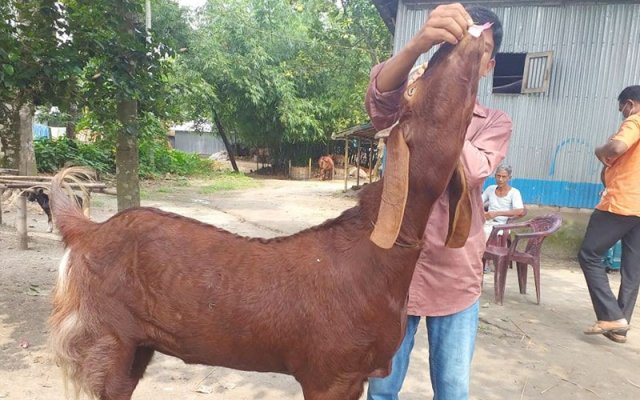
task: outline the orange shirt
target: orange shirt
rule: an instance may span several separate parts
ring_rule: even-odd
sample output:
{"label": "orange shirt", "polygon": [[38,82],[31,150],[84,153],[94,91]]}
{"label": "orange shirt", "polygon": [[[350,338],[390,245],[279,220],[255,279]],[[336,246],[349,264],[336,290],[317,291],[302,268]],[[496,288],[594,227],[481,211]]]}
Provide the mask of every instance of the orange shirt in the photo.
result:
{"label": "orange shirt", "polygon": [[623,142],[629,147],[626,152],[613,162],[611,166],[606,168],[605,175],[606,190],[600,202],[596,207],[597,209],[621,215],[627,215],[640,216],[640,114],[634,114],[625,119],[617,133],[612,136],[610,140],[618,140]]}

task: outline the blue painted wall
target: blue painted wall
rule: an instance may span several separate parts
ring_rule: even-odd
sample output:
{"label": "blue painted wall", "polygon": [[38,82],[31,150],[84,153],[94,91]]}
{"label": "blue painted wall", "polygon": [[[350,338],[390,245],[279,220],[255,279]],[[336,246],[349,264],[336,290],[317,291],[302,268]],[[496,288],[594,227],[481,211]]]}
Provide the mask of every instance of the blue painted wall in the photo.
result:
{"label": "blue painted wall", "polygon": [[[557,181],[513,178],[510,183],[510,185],[520,190],[524,203],[529,204],[578,208],[594,208],[599,201],[599,193],[603,188],[603,184],[585,183],[579,183],[564,181]],[[486,180],[484,187],[495,184],[495,179],[492,177]]]}

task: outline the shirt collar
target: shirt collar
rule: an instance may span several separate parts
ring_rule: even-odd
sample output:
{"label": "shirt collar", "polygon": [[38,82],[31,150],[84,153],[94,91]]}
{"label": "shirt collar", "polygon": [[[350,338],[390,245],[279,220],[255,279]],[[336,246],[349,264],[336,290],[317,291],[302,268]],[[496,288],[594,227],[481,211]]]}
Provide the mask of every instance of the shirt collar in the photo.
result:
{"label": "shirt collar", "polygon": [[488,109],[482,105],[476,100],[473,111],[473,114],[482,118],[487,118],[488,114]]}

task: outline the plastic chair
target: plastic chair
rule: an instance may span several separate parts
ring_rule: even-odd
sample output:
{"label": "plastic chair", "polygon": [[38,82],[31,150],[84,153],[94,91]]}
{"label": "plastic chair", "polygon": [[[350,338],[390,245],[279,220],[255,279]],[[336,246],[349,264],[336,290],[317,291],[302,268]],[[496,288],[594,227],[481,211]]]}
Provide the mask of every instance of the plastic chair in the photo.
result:
{"label": "plastic chair", "polygon": [[[509,247],[511,243],[511,237],[509,229],[502,229],[502,233],[497,234],[494,238],[492,234],[487,240],[487,246],[492,245],[502,246],[505,247]],[[528,212],[525,207],[524,212],[521,216],[513,217],[508,218],[507,222],[502,226],[512,224],[516,221],[526,216]]]}
{"label": "plastic chair", "polygon": [[[532,265],[536,289],[537,303],[540,304],[540,255],[543,242],[545,238],[559,229],[562,223],[562,217],[558,214],[547,214],[524,222],[500,225],[494,226],[488,241],[487,247],[483,256],[483,263],[491,259],[495,264],[494,282],[495,302],[502,305],[506,282],[506,274],[509,266],[516,261],[520,294],[526,294],[527,275],[528,265]],[[519,230],[525,228],[529,231],[515,233],[512,243],[508,246],[503,246],[497,237],[499,231],[512,230]],[[518,245],[522,242],[527,242],[524,246],[524,250],[518,250]]]}

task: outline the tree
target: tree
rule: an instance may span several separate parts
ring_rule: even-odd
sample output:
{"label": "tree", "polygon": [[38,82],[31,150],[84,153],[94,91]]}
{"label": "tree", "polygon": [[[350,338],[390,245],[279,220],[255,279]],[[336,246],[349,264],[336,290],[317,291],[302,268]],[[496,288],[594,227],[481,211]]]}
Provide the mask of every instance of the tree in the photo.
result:
{"label": "tree", "polygon": [[96,1],[68,0],[67,5],[67,16],[72,34],[72,47],[79,58],[87,60],[80,77],[80,95],[86,100],[85,104],[102,125],[106,139],[114,142],[116,146],[116,174],[119,210],[140,205],[138,174],[139,168],[138,159],[139,104],[144,109],[153,109],[161,96],[166,64],[165,59],[173,54],[168,47],[155,41],[152,35],[148,35],[142,23],[142,2],[134,0],[104,0]]}
{"label": "tree", "polygon": [[[285,2],[278,0],[210,0],[198,16],[194,38],[189,48],[189,53],[179,58],[182,70],[191,71],[200,88],[195,92],[206,96],[197,100],[197,104],[207,104],[211,111],[207,114],[206,107],[193,106],[192,110],[200,117],[207,117],[218,121],[223,130],[235,132],[246,143],[258,146],[269,146],[275,154],[282,143],[323,142],[336,130],[366,121],[363,98],[371,65],[390,52],[389,35],[374,7],[364,0],[358,0],[339,7],[333,1]],[[363,22],[353,23],[355,18]]]}
{"label": "tree", "polygon": [[70,76],[73,68],[73,60],[68,59],[68,45],[64,38],[69,34],[62,6],[54,0],[14,0],[0,3],[0,89],[0,166],[16,168],[24,175],[33,175],[36,171],[31,127],[35,106],[52,100]]}

